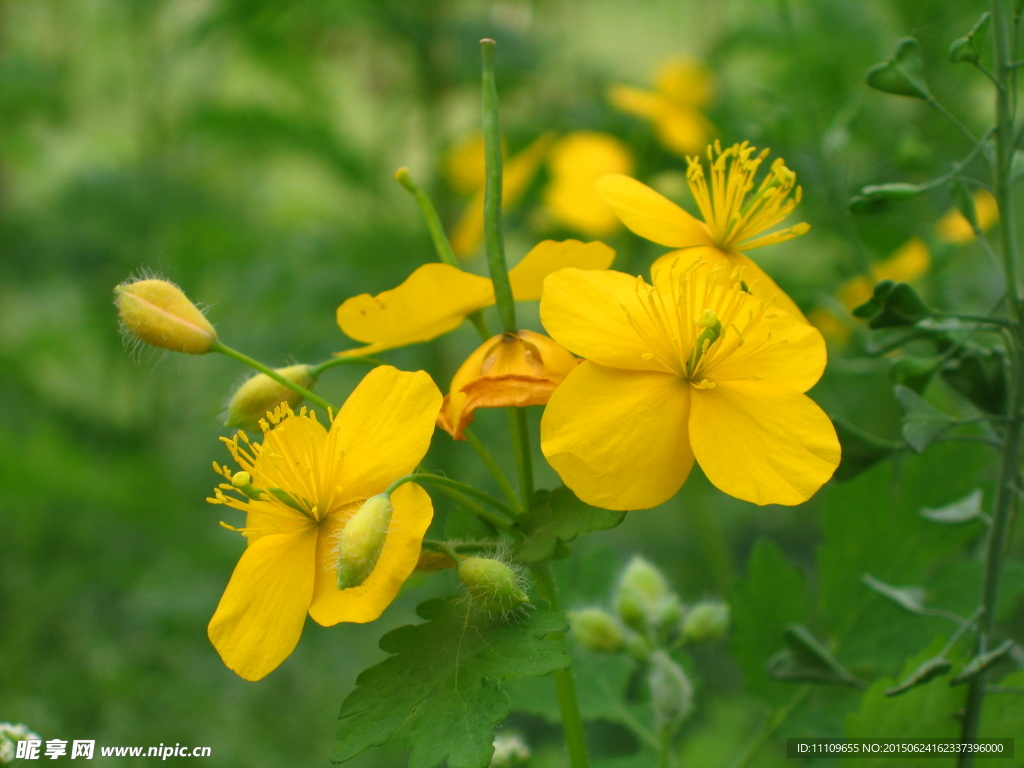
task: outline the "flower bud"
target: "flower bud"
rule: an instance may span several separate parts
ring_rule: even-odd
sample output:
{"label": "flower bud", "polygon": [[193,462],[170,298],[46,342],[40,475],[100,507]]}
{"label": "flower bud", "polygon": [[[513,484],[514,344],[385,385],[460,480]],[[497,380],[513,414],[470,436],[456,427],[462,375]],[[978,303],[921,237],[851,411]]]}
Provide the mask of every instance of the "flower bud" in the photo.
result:
{"label": "flower bud", "polygon": [[119,285],[115,289],[116,301],[123,329],[142,342],[156,347],[189,354],[203,354],[210,351],[217,341],[216,331],[202,313],[175,284],[159,279],[144,279]]}
{"label": "flower bud", "polygon": [[531,750],[521,735],[513,733],[501,733],[496,736],[493,743],[494,751],[490,764],[490,768],[519,768],[526,765],[531,756]]}
{"label": "flower bud", "polygon": [[572,634],[585,649],[597,652],[616,652],[622,648],[625,640],[624,632],[614,617],[602,609],[598,608],[588,608],[568,613],[568,617],[570,622]]}
{"label": "flower bud", "polygon": [[20,756],[17,752],[17,743],[23,741],[41,741],[41,737],[22,724],[15,724],[3,722],[0,725],[0,764],[7,764],[13,762],[15,758]]}
{"label": "flower bud", "polygon": [[[245,381],[232,396],[228,405],[225,426],[246,429],[256,429],[259,421],[284,401],[294,408],[302,401],[302,396],[291,389],[279,383],[265,374],[258,373]],[[315,382],[311,366],[302,364],[275,369],[276,373],[306,389],[310,389]]]}
{"label": "flower bud", "polygon": [[504,614],[510,613],[524,603],[529,603],[529,598],[520,586],[515,572],[505,564],[495,559],[479,557],[470,557],[462,561],[458,567],[458,575],[474,602],[489,613]]}
{"label": "flower bud", "polygon": [[641,632],[646,631],[657,603],[672,594],[662,573],[645,559],[636,555],[630,562],[622,576],[615,599],[615,607],[620,617],[628,625]]}
{"label": "flower bud", "polygon": [[389,495],[379,494],[369,498],[346,523],[339,537],[338,550],[337,583],[340,590],[361,585],[373,571],[385,543],[393,511]]}
{"label": "flower bud", "polygon": [[650,618],[652,625],[665,631],[670,632],[677,628],[683,616],[683,606],[678,596],[673,592],[656,601],[651,607]]}
{"label": "flower bud", "polygon": [[651,652],[648,679],[652,708],[658,728],[677,725],[687,718],[693,710],[693,686],[685,671],[666,651],[659,649]]}
{"label": "flower bud", "polygon": [[705,642],[721,638],[729,628],[730,610],[727,604],[715,601],[706,601],[694,605],[686,614],[682,628],[683,636],[687,641],[700,642]]}

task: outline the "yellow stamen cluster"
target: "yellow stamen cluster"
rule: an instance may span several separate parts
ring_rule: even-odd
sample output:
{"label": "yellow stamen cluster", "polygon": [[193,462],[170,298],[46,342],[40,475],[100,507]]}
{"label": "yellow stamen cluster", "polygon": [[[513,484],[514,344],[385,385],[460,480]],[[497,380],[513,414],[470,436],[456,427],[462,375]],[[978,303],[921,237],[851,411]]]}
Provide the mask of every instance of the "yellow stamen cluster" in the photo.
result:
{"label": "yellow stamen cluster", "polygon": [[786,343],[786,339],[775,339],[771,332],[757,332],[755,344],[746,343],[760,324],[779,316],[771,308],[772,300],[764,301],[753,296],[744,288],[743,269],[718,266],[710,269],[704,260],[696,260],[683,267],[677,259],[656,273],[653,286],[638,278],[636,289],[645,317],[637,318],[624,308],[631,324],[651,350],[641,356],[648,360],[654,359],[699,389],[713,389],[716,385],[708,377],[716,366],[728,359],[732,363],[757,353],[770,344]]}
{"label": "yellow stamen cluster", "polygon": [[742,251],[791,239],[807,232],[810,225],[801,223],[758,238],[759,234],[778,224],[793,211],[802,198],[802,188],[796,185],[796,177],[781,158],[775,160],[755,191],[754,179],[770,150],[766,149],[759,152],[746,142],[723,149],[717,140],[707,151],[710,185],[699,156],[688,157],[687,177],[690,188],[715,244],[723,250]]}

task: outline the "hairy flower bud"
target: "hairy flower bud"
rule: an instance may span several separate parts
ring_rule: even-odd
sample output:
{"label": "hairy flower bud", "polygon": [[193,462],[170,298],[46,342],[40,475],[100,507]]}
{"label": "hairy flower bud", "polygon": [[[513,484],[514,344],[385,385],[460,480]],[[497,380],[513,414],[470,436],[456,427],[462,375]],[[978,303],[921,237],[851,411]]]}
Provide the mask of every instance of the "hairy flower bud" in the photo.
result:
{"label": "hairy flower bud", "polygon": [[473,601],[480,607],[489,612],[499,614],[508,614],[523,604],[529,602],[529,597],[521,587],[514,571],[502,562],[494,559],[479,557],[472,557],[462,560],[458,567],[458,575]]}
{"label": "hairy flower bud", "polygon": [[[258,373],[245,381],[233,394],[228,405],[225,426],[246,429],[256,429],[259,421],[283,402],[295,408],[302,400],[302,396],[291,389],[279,383],[265,374]],[[276,373],[306,389],[310,389],[315,382],[311,366],[302,364],[275,369]]]}
{"label": "hairy flower bud", "polygon": [[570,612],[568,616],[573,636],[577,639],[582,646],[588,650],[600,652],[616,652],[622,648],[625,640],[624,632],[616,619],[607,612],[599,608],[587,608],[577,611]]}
{"label": "hairy flower bud", "polygon": [[337,584],[339,589],[346,589],[361,585],[373,571],[384,545],[390,524],[393,510],[390,498],[387,494],[379,494],[369,498],[346,523],[339,537],[338,550]]}
{"label": "hairy flower bud", "polygon": [[494,750],[489,768],[519,768],[526,765],[532,754],[530,749],[523,737],[515,733],[501,733],[496,736],[493,743]]}
{"label": "hairy flower bud", "polygon": [[651,653],[648,681],[651,697],[651,705],[658,728],[678,725],[690,715],[693,709],[693,686],[685,671],[666,651],[659,649]]}
{"label": "hairy flower bud", "polygon": [[217,341],[216,331],[202,313],[175,284],[160,279],[144,279],[115,286],[116,301],[123,329],[142,342],[156,347],[189,354],[203,354],[210,351]]}
{"label": "hairy flower bud", "polygon": [[706,601],[694,605],[686,614],[682,628],[683,635],[686,640],[696,642],[704,642],[718,639],[726,633],[729,625],[730,610],[727,604],[716,601]]}
{"label": "hairy flower bud", "polygon": [[622,576],[615,598],[615,607],[620,617],[629,626],[643,633],[654,618],[657,607],[669,598],[672,594],[662,573],[647,560],[639,556],[635,556],[628,565]]}

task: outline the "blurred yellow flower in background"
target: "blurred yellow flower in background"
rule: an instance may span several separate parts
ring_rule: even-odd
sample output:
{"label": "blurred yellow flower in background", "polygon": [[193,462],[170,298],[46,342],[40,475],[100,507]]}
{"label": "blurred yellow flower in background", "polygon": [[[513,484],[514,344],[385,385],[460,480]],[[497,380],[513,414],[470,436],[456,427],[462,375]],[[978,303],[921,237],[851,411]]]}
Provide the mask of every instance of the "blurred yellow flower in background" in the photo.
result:
{"label": "blurred yellow flower in background", "polygon": [[602,237],[612,234],[621,226],[612,208],[599,195],[595,186],[598,179],[607,174],[631,174],[635,166],[632,151],[619,139],[609,134],[587,131],[577,131],[560,138],[552,147],[548,160],[551,180],[545,191],[544,200],[553,220],[564,227],[577,231],[589,237]]}
{"label": "blurred yellow flower in background", "polygon": [[821,377],[826,361],[825,343],[817,330],[776,307],[778,302],[756,298],[743,288],[743,268],[685,251],[655,264],[652,283],[614,271],[561,270],[547,278],[541,303],[541,321],[554,339],[585,359],[553,393],[542,417],[541,450],[568,487],[587,503],[618,511],[653,507],[671,498],[683,484],[696,460],[714,485],[729,495],[758,504],[797,504],[809,499],[837,468],[841,449],[830,419],[805,393]]}
{"label": "blurred yellow flower in background", "polygon": [[[473,196],[463,215],[453,228],[451,236],[452,251],[460,258],[467,258],[473,255],[481,245],[484,234],[485,156],[482,136],[478,134],[452,150],[445,165],[447,178],[454,189]],[[545,133],[515,155],[505,160],[503,165],[502,208],[507,211],[517,205],[527,190],[542,164],[554,138],[553,134]]]}
{"label": "blurred yellow flower in background", "polygon": [[423,537],[433,517],[430,497],[411,482],[400,486],[391,496],[393,512],[384,543],[371,573],[356,587],[337,589],[338,541],[348,522],[367,498],[383,492],[394,480],[413,471],[427,451],[443,397],[426,372],[408,373],[383,365],[364,377],[327,429],[305,408],[296,415],[286,403],[263,421],[263,444],[251,442],[243,431],[225,443],[242,472],[213,465],[230,482],[221,484],[209,501],[246,512],[245,527],[236,529],[247,538],[247,547],[235,569],[208,628],[209,637],[225,664],[245,680],[260,680],[287,658],[298,643],[307,612],[318,623],[326,627],[342,622],[366,623],[379,617],[416,566]]}
{"label": "blurred yellow flower in background", "polygon": [[[363,294],[348,299],[337,309],[337,322],[345,335],[369,345],[337,353],[341,356],[365,355],[432,339],[457,327],[469,315],[496,302],[491,280],[442,263],[431,263],[419,267],[399,286],[374,296]],[[608,269],[614,258],[614,251],[602,242],[558,241],[547,240],[538,244],[509,272],[514,298],[519,301],[540,299],[544,277],[561,268]]]}
{"label": "blurred yellow flower in background", "polygon": [[609,93],[609,101],[616,109],[651,121],[659,142],[671,151],[681,156],[700,152],[707,144],[714,128],[700,110],[710,101],[712,91],[711,76],[708,70],[693,60],[680,58],[664,63],[655,73],[655,91],[647,91],[624,85],[613,86]]}
{"label": "blurred yellow flower in background", "polygon": [[[791,239],[806,233],[811,226],[802,223],[764,234],[768,230],[780,223],[795,209],[802,196],[802,188],[796,185],[796,177],[781,158],[775,160],[759,185],[755,187],[754,179],[769,150],[758,151],[746,142],[723,149],[717,140],[707,151],[710,179],[709,183],[700,157],[688,158],[687,182],[703,219],[696,218],[682,208],[637,180],[621,175],[610,175],[598,180],[597,189],[628,228],[642,237],[664,246],[691,250],[690,257],[700,257],[710,261],[723,260],[733,267],[743,267],[747,287],[753,295],[767,299],[775,296],[776,306],[802,320],[804,314],[761,268],[741,252]],[[677,252],[672,252],[660,258],[673,259]],[[731,268],[721,272],[723,276],[731,274]]]}
{"label": "blurred yellow flower in background", "polygon": [[[936,233],[941,239],[954,244],[960,245],[968,243],[975,239],[974,231],[969,223],[957,208],[953,206],[936,225]],[[985,190],[977,190],[973,196],[976,217],[978,225],[981,231],[987,230],[997,222],[999,217],[998,203],[992,194]]]}
{"label": "blurred yellow flower in background", "polygon": [[438,417],[438,425],[456,439],[464,439],[463,431],[473,421],[476,408],[539,405],[547,403],[552,392],[581,361],[556,342],[545,335],[522,329],[517,334],[505,333],[497,335],[486,341],[471,354],[453,377],[450,392],[445,398]]}

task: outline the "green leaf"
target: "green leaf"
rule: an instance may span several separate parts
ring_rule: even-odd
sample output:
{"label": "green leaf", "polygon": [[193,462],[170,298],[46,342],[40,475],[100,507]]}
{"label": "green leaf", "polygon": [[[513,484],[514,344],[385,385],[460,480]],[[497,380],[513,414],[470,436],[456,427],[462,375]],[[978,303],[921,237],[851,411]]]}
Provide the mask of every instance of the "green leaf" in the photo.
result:
{"label": "green leaf", "polygon": [[990,14],[985,11],[966,36],[954,40],[950,47],[950,60],[955,63],[965,62],[977,64],[980,59],[982,45],[991,20]]}
{"label": "green leaf", "polygon": [[855,477],[875,464],[888,458],[895,452],[905,449],[905,444],[872,435],[839,416],[830,415],[842,448],[840,464],[834,476],[836,482],[845,482]]}
{"label": "green leaf", "polygon": [[508,677],[545,675],[568,666],[569,658],[564,632],[569,628],[562,614],[548,610],[531,611],[521,622],[494,621],[481,614],[473,613],[468,602],[451,598],[424,602],[417,611],[428,622],[394,629],[381,639],[380,649],[394,655],[360,674],[356,689],[345,699],[339,718],[342,722],[331,761],[346,762],[371,747],[387,743],[401,727],[407,729],[403,742],[412,749],[409,768],[432,768],[447,760],[450,768],[484,768],[490,762],[495,727],[509,715],[509,698],[500,685]]}
{"label": "green leaf", "polygon": [[893,57],[870,68],[866,76],[867,84],[871,87],[887,93],[922,99],[928,101],[932,100],[924,75],[923,61],[919,43],[915,38],[908,37],[899,41]]}
{"label": "green leaf", "polygon": [[984,411],[995,414],[1002,414],[1006,412],[1008,363],[1002,350],[966,346],[959,349],[952,359],[948,361],[941,371],[942,378],[954,389]]}
{"label": "green leaf", "polygon": [[769,673],[776,679],[797,682],[846,685],[854,687],[866,687],[864,683],[856,679],[814,635],[803,625],[794,625],[785,630],[784,637],[787,647],[775,655],[768,663]]}
{"label": "green leaf", "polygon": [[885,583],[868,574],[864,574],[862,578],[863,583],[877,593],[887,598],[908,612],[915,614],[922,614],[925,609],[923,602],[925,597],[925,590],[920,587],[896,587]]}
{"label": "green leaf", "polygon": [[854,309],[851,313],[856,317],[868,320],[869,327],[873,329],[892,328],[913,325],[933,315],[933,311],[929,308],[910,285],[901,282],[897,283],[890,280],[882,280],[875,285],[873,295],[869,300]]}
{"label": "green leaf", "polygon": [[950,682],[951,687],[967,682],[988,669],[1009,654],[1016,644],[1013,640],[1009,639],[991,651],[976,656],[967,663],[964,667]]}
{"label": "green leaf", "polygon": [[936,408],[914,391],[904,386],[895,386],[895,393],[904,416],[903,435],[907,442],[914,451],[920,453],[956,423],[954,419]]}
{"label": "green leaf", "polygon": [[955,205],[965,219],[976,233],[980,230],[977,218],[976,208],[974,200],[974,194],[971,188],[963,182],[959,180],[953,183],[952,192],[953,199]]}
{"label": "green leaf", "polygon": [[572,541],[581,533],[610,529],[620,524],[625,516],[624,512],[605,510],[590,506],[581,501],[567,488],[563,486],[551,491],[542,490],[535,493],[530,510],[519,518],[519,524],[526,534],[526,539],[518,545],[514,553],[516,559],[529,563],[542,561],[554,555],[560,543]]}
{"label": "green leaf", "polygon": [[807,597],[805,579],[800,569],[790,564],[776,545],[765,538],[757,542],[749,561],[747,577],[736,584],[730,601],[733,621],[732,650],[746,680],[748,690],[772,706],[780,706],[792,696],[792,688],[770,677],[766,670],[769,661],[777,651],[786,627],[802,620],[807,608]]}
{"label": "green leaf", "polygon": [[921,514],[926,518],[934,522],[946,524],[959,524],[975,520],[982,516],[983,493],[981,488],[972,491],[966,496],[946,506],[935,508],[923,508]]}
{"label": "green leaf", "polygon": [[894,383],[902,385],[920,393],[926,388],[943,360],[938,357],[911,356],[907,355],[895,360],[891,369],[891,375]]}

